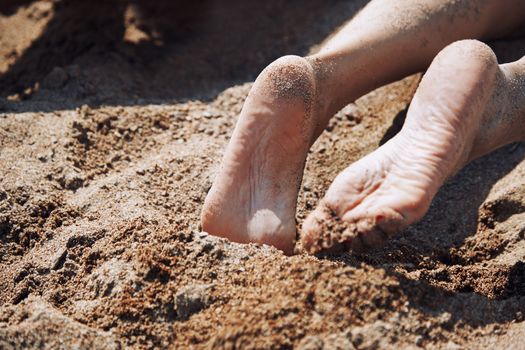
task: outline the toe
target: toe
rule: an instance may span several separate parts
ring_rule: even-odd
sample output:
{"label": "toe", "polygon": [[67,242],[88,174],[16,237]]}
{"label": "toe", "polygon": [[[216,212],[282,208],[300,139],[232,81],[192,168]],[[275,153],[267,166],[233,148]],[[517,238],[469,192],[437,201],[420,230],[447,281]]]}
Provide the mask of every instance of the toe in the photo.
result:
{"label": "toe", "polygon": [[334,209],[326,201],[322,200],[317,207],[307,218],[303,224],[302,233],[300,239],[300,248],[311,254],[314,254],[321,251],[329,251],[339,250],[345,247],[345,242],[351,241],[356,234],[356,226],[350,223],[343,222]]}
{"label": "toe", "polygon": [[356,227],[357,233],[349,245],[352,250],[357,252],[364,251],[382,246],[392,237],[403,230],[408,224],[408,222],[402,213],[387,206],[380,209],[368,209],[365,213],[361,213],[357,210],[353,212],[346,213],[343,217],[343,221],[351,223]]}
{"label": "toe", "polygon": [[309,253],[313,254],[319,250],[323,245],[323,241],[325,237],[323,237],[323,233],[325,232],[323,223],[330,219],[330,216],[318,207],[318,208],[308,215],[304,222],[302,227],[300,239],[298,243],[298,250],[304,250]]}
{"label": "toe", "polygon": [[373,248],[379,247],[383,245],[388,241],[389,237],[387,233],[382,230],[379,226],[375,226],[367,232],[360,232],[350,241],[345,244],[353,251],[356,252],[364,252],[369,250]]}
{"label": "toe", "polygon": [[311,254],[313,254],[332,245],[332,236],[330,233],[331,223],[333,223],[333,217],[335,216],[331,210],[321,201],[318,206],[306,219],[303,224],[301,237],[300,238],[300,248]]}

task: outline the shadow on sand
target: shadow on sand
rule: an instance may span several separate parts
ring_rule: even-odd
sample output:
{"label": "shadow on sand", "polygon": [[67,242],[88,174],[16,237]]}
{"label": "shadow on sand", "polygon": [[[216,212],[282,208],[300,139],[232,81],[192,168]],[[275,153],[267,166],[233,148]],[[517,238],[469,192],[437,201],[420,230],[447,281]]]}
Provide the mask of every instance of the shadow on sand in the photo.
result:
{"label": "shadow on sand", "polygon": [[[135,0],[104,0],[88,1],[62,0],[55,3],[52,16],[42,33],[0,77],[0,97],[3,110],[28,111],[52,111],[58,109],[73,108],[82,104],[96,105],[129,105],[155,103],[168,103],[190,99],[209,99],[233,84],[254,80],[257,74],[269,63],[282,55],[291,54],[304,55],[356,13],[367,1],[318,0],[292,1],[274,0],[257,2],[237,0],[163,0],[157,1]],[[0,14],[11,15],[21,8],[32,4],[31,0],[9,0],[0,4]],[[45,79],[55,67],[66,72],[66,81],[50,88]],[[14,100],[23,99],[23,103],[7,101],[5,97],[17,94]],[[25,89],[38,86],[36,93],[23,94]]]}

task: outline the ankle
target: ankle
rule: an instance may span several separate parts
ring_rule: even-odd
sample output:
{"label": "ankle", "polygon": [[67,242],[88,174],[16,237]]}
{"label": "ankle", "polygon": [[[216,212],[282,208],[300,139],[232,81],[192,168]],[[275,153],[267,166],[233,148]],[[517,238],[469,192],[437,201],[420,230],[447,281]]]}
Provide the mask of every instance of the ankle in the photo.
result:
{"label": "ankle", "polygon": [[334,64],[333,60],[317,53],[316,55],[304,57],[309,63],[312,68],[316,83],[316,95],[317,111],[321,118],[327,122],[330,117],[347,104],[345,99],[344,103],[342,102],[340,97],[335,93],[334,84],[335,79],[334,74]]}

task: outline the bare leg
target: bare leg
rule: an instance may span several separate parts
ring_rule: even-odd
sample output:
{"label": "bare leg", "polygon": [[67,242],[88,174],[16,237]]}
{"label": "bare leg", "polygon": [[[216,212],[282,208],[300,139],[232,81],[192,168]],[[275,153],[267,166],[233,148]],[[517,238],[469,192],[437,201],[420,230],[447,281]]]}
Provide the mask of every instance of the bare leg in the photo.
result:
{"label": "bare leg", "polygon": [[413,0],[394,2],[387,0],[376,0],[371,3],[315,56],[306,59],[290,55],[278,60],[265,69],[257,79],[242,110],[240,118],[224,156],[220,171],[206,199],[202,214],[202,226],[205,231],[241,242],[258,242],[271,244],[287,252],[292,251],[295,235],[295,214],[297,194],[308,149],[322,131],[330,117],[341,107],[377,87],[429,66],[434,55],[446,45],[460,38],[501,36],[519,24],[525,12],[525,3],[518,0],[429,1]]}
{"label": "bare leg", "polygon": [[407,119],[400,133],[380,148],[352,165],[338,175],[319,206],[306,220],[303,227],[302,244],[308,251],[314,252],[340,244],[356,250],[380,244],[391,236],[422,217],[426,212],[434,196],[445,180],[454,174],[468,162],[505,144],[525,138],[525,59],[500,67],[492,50],[484,44],[473,40],[466,40],[452,44],[439,53],[425,75],[417,91],[407,114]]}
{"label": "bare leg", "polygon": [[[385,84],[426,69],[439,51],[452,42],[463,39],[490,39],[502,37],[509,34],[523,23],[525,16],[525,2],[513,0],[465,0],[461,1],[447,0],[434,0],[430,1],[412,0],[393,1],[389,0],[376,0],[369,3],[361,12],[330,40],[326,43],[320,52],[311,58],[319,65],[319,70],[322,74],[322,88],[326,93],[324,117],[329,119],[336,112],[345,105],[368,92]],[[327,120],[321,118],[319,133],[323,130]]]}

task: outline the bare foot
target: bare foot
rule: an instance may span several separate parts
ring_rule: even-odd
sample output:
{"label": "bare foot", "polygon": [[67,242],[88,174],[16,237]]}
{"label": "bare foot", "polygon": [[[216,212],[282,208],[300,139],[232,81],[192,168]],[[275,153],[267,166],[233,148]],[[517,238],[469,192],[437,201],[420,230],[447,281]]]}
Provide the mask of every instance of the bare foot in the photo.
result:
{"label": "bare foot", "polygon": [[339,174],[314,212],[305,220],[302,231],[301,244],[311,254],[322,250],[340,248],[359,250],[384,243],[388,238],[423,217],[436,193],[446,179],[453,175],[469,161],[506,143],[513,141],[507,123],[503,121],[511,111],[506,109],[510,91],[508,77],[499,67],[494,53],[485,45],[476,41],[460,41],[448,46],[436,57],[421,83],[409,109],[406,122],[400,133],[380,148],[352,165]]}
{"label": "bare foot", "polygon": [[266,68],[256,80],[243,107],[241,115],[225,153],[219,172],[205,201],[201,216],[202,229],[211,234],[225,237],[238,242],[256,242],[270,244],[288,253],[292,252],[296,235],[295,211],[298,191],[301,181],[306,156],[314,136],[316,125],[314,116],[316,105],[314,69],[306,59],[295,56],[286,56],[276,61]]}

